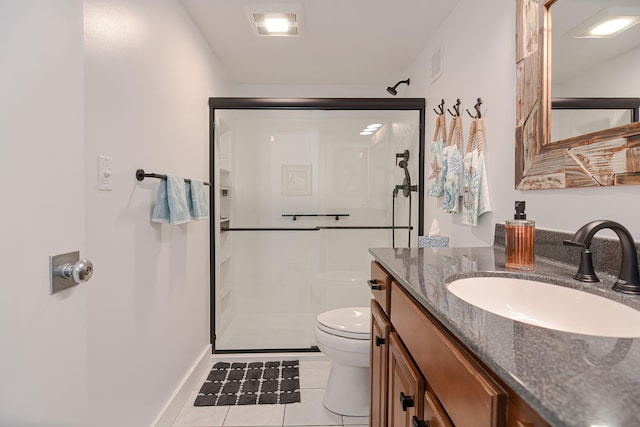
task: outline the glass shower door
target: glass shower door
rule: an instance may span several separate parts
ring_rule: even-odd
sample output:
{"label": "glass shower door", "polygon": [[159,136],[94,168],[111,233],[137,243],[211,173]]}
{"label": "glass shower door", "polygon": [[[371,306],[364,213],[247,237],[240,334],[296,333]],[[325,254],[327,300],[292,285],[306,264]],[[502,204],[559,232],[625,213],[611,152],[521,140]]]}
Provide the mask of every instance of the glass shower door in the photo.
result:
{"label": "glass shower door", "polygon": [[[216,351],[248,350],[253,351],[312,349],[315,345],[314,331],[316,315],[332,308],[368,305],[371,296],[367,284],[370,257],[368,247],[390,247],[394,239],[391,224],[408,227],[409,202],[403,196],[393,199],[394,187],[403,183],[404,171],[397,166],[396,154],[411,149],[415,154],[409,161],[409,170],[417,182],[419,151],[417,111],[305,111],[216,110],[217,134],[214,155],[219,155],[219,163],[227,165],[227,198],[220,202],[230,219],[222,226],[216,251],[227,256],[226,266],[217,264],[215,291]],[[410,241],[407,229],[395,230],[395,241],[406,247]],[[416,192],[412,208],[412,225],[416,227],[418,205]],[[360,134],[371,123],[381,124],[369,136]],[[414,230],[411,239],[415,247],[418,233]]]}

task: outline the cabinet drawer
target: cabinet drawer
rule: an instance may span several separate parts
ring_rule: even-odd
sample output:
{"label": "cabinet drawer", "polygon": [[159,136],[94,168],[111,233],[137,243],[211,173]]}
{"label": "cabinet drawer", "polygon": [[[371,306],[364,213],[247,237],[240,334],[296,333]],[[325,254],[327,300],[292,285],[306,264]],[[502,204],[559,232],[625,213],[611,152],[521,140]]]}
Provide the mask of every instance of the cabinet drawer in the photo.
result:
{"label": "cabinet drawer", "polygon": [[369,285],[374,298],[380,305],[383,311],[388,315],[390,314],[390,303],[391,279],[384,269],[375,261],[371,261],[371,276],[368,282]]}
{"label": "cabinet drawer", "polygon": [[503,427],[506,423],[506,413],[507,395],[503,390],[452,336],[421,310],[417,305],[397,284],[393,283],[391,294],[391,322],[403,341],[429,385],[451,420],[458,427]]}

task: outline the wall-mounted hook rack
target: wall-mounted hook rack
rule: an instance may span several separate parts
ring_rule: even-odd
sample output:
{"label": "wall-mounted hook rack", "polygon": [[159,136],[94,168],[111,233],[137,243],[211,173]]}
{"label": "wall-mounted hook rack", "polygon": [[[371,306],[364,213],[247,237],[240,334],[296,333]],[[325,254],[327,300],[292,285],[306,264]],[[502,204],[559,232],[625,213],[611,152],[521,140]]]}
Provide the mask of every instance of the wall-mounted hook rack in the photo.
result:
{"label": "wall-mounted hook rack", "polygon": [[455,113],[452,113],[451,110],[447,109],[448,112],[454,117],[459,117],[460,115],[460,110],[461,100],[458,98],[455,105],[453,105],[453,110],[454,108]]}
{"label": "wall-mounted hook rack", "polygon": [[436,108],[433,109],[436,114],[439,115],[439,116],[444,114],[444,109],[445,101],[446,100],[442,99],[440,104],[437,106],[438,110],[434,109]]}
{"label": "wall-mounted hook rack", "polygon": [[474,106],[475,111],[476,109],[476,114],[475,116],[470,113],[468,109],[466,109],[466,110],[470,117],[474,119],[478,119],[482,118],[481,108],[482,102],[481,98],[477,98],[477,101],[475,105]]}

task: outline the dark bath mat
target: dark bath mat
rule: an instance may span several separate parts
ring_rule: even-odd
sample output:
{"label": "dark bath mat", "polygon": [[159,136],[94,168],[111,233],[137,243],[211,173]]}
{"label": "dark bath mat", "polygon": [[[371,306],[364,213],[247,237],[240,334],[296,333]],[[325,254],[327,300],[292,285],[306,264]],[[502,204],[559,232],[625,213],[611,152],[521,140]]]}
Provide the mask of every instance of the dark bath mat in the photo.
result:
{"label": "dark bath mat", "polygon": [[300,402],[299,371],[299,360],[283,361],[240,363],[217,362],[213,367],[194,402],[194,406],[218,406],[268,404],[282,404]]}

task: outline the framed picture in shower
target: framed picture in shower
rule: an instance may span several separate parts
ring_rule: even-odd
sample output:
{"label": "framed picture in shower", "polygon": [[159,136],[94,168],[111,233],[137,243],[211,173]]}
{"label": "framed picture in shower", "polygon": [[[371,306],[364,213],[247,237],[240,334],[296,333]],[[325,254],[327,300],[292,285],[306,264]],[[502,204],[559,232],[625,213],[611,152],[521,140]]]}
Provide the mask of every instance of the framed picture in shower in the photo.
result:
{"label": "framed picture in shower", "polygon": [[281,196],[312,196],[312,165],[282,165],[281,174]]}

